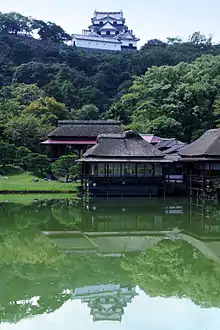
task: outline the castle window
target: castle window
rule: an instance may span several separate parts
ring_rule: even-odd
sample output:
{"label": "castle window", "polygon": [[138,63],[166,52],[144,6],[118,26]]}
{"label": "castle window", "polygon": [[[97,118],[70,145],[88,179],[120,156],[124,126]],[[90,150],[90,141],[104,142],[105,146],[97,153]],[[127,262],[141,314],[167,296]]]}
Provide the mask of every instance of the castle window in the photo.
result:
{"label": "castle window", "polygon": [[110,31],[106,31],[106,35],[110,35]]}
{"label": "castle window", "polygon": [[116,20],[115,22],[114,20],[113,25],[116,26],[117,24]]}
{"label": "castle window", "polygon": [[118,35],[119,33],[119,31],[116,31],[115,34]]}
{"label": "castle window", "polygon": [[99,25],[103,25],[104,24],[103,21],[100,21]]}

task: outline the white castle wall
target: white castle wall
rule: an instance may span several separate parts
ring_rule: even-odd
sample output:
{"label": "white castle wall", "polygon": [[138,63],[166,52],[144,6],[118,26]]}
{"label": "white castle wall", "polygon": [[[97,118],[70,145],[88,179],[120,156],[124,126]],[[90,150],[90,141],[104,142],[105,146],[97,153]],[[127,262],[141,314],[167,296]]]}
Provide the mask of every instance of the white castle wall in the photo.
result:
{"label": "white castle wall", "polygon": [[127,46],[128,48],[130,43],[131,45],[132,43],[133,47],[137,47],[137,41],[133,40],[125,39],[120,41],[122,42],[122,46]]}
{"label": "white castle wall", "polygon": [[75,46],[77,47],[86,48],[96,49],[107,50],[117,51],[121,51],[121,44],[119,43],[110,42],[100,41],[86,40],[78,39],[74,38],[73,41],[75,42]]}

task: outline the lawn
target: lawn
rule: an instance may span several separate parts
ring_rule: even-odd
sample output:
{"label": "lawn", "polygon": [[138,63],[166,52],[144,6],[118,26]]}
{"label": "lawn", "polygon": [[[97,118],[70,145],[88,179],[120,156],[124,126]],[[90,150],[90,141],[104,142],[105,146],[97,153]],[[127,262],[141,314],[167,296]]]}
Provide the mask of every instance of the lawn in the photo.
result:
{"label": "lawn", "polygon": [[32,191],[36,191],[41,192],[39,191],[58,192],[76,192],[76,183],[69,183],[54,181],[47,181],[41,178],[38,178],[39,182],[33,182],[36,176],[29,172],[26,172],[19,168],[12,167],[8,167],[6,170],[6,174],[0,176],[0,191],[21,191],[25,192]]}
{"label": "lawn", "polygon": [[61,199],[69,199],[74,198],[73,194],[49,194],[44,193],[44,194],[0,194],[0,204],[4,202],[18,204],[28,205],[33,203],[35,199],[36,200],[40,200]]}

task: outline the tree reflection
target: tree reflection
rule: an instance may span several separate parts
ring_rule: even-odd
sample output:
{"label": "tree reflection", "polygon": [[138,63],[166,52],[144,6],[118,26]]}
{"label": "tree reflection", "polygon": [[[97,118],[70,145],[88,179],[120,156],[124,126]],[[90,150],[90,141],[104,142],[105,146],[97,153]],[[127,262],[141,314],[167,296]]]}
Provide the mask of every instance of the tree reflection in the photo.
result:
{"label": "tree reflection", "polygon": [[151,296],[160,296],[167,297],[176,296],[181,298],[186,297],[203,307],[220,307],[220,265],[205,256],[198,250],[191,245],[183,241],[179,240],[174,242],[166,240],[160,242],[152,248],[142,253],[136,258],[127,257],[122,263],[122,267],[129,272],[133,282],[140,286],[145,292]]}

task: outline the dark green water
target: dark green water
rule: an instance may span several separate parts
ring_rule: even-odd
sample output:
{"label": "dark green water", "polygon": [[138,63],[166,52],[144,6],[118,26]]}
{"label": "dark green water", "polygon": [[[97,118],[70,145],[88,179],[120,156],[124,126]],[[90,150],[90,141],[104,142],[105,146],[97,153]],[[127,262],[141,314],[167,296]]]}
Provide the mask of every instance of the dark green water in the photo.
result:
{"label": "dark green water", "polygon": [[87,203],[71,199],[35,200],[27,205],[7,202],[0,204],[0,321],[0,330],[32,330],[45,329],[49,330],[68,329],[86,330],[95,329],[106,330],[110,329],[171,330],[220,330],[220,205],[213,202],[197,205],[186,200],[150,200],[146,199],[138,200],[91,200]]}

